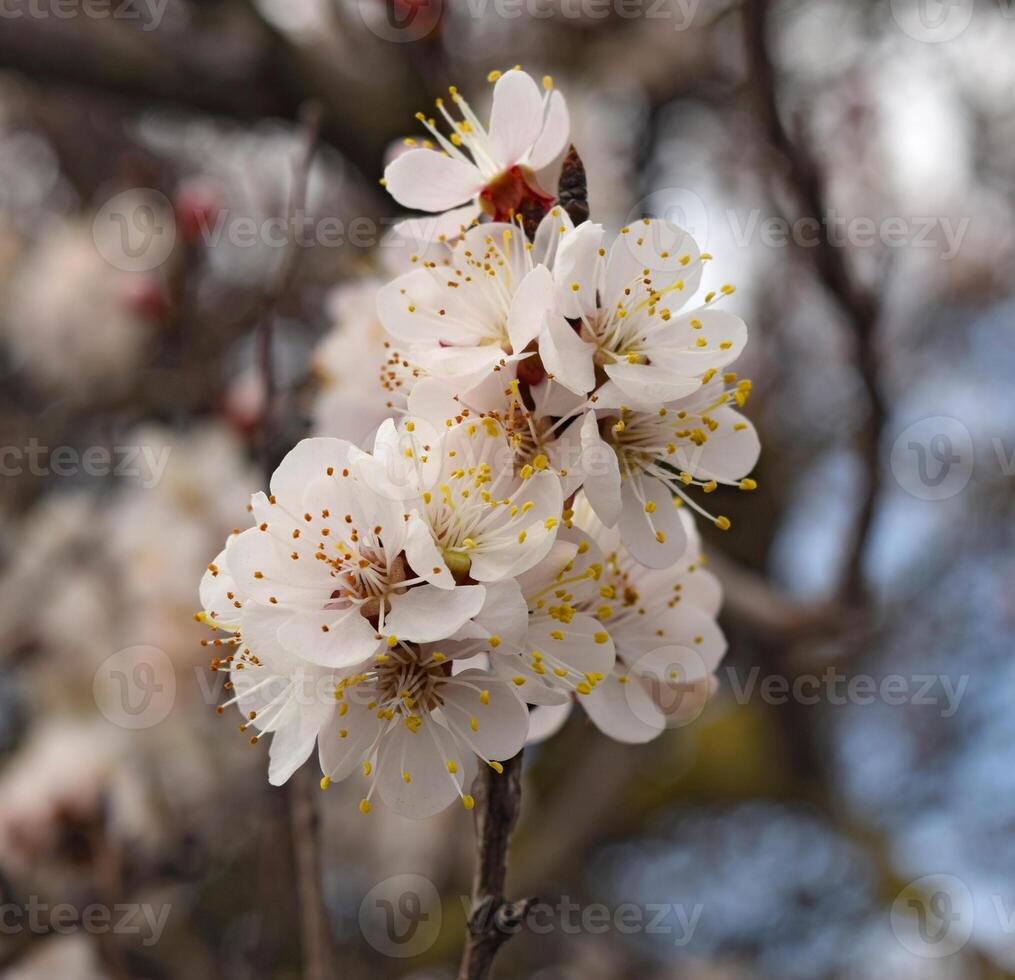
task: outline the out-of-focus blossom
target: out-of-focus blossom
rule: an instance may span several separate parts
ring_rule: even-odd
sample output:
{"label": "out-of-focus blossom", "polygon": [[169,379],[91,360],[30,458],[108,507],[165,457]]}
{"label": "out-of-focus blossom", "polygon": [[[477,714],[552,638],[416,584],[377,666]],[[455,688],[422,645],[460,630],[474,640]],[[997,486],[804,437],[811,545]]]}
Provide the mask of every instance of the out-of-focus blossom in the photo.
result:
{"label": "out-of-focus blossom", "polygon": [[147,304],[135,302],[148,281],[148,275],[129,275],[110,266],[99,254],[86,224],[57,224],[39,239],[13,275],[0,312],[0,328],[16,362],[39,386],[78,402],[119,390],[132,380],[152,337],[152,319]]}
{"label": "out-of-focus blossom", "polygon": [[5,871],[28,877],[45,878],[44,884],[61,880],[94,857],[93,848],[98,840],[149,841],[155,829],[149,804],[135,767],[125,763],[131,744],[122,731],[103,721],[64,720],[43,722],[0,774],[0,852],[4,853]]}

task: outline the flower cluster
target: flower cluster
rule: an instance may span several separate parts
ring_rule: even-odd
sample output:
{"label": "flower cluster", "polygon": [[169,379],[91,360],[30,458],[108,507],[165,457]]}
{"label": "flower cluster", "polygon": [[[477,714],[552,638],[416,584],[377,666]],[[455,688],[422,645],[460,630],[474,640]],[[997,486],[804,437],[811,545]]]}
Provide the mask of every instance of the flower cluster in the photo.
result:
{"label": "flower cluster", "polygon": [[[494,768],[561,725],[575,702],[606,735],[640,743],[695,715],[711,694],[726,642],[715,621],[720,602],[719,584],[703,566],[692,510],[726,530],[731,522],[708,512],[701,500],[721,484],[747,490],[760,447],[754,429],[740,413],[751,386],[728,369],[747,343],[746,325],[718,304],[733,288],[724,285],[691,306],[709,259],[683,229],[645,218],[608,242],[602,225],[578,222],[543,188],[539,172],[566,148],[568,123],[565,102],[547,78],[544,96],[529,75],[515,69],[496,74],[488,129],[454,88],[450,100],[457,116],[437,102],[448,132],[420,113],[431,137],[390,164],[385,183],[399,203],[439,211],[436,237],[413,255],[413,266],[379,289],[376,312],[390,339],[381,376],[389,413],[369,449],[323,435],[297,444],[250,506],[254,526],[231,537],[202,580],[200,619],[217,630],[215,668],[229,672],[229,694],[254,742],[271,734],[269,779],[281,784],[318,748],[324,787],[351,776],[363,780],[360,810],[369,813],[375,797],[402,814],[427,817],[458,799],[471,809],[470,785],[480,764]],[[417,236],[422,224],[410,218],[400,233]]]}

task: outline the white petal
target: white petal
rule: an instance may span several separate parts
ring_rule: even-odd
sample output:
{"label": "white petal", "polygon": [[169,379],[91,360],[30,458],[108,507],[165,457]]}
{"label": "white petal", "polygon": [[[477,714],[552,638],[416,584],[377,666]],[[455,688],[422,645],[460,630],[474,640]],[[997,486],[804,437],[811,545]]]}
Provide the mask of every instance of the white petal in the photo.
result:
{"label": "white petal", "polygon": [[633,222],[626,232],[619,235],[610,250],[607,262],[606,284],[603,306],[609,308],[624,298],[623,290],[648,269],[654,288],[659,289],[677,282],[684,282],[684,288],[667,293],[667,305],[672,309],[677,309],[697,291],[701,275],[700,251],[690,234],[680,227],[662,219],[646,219]]}
{"label": "white petal", "polygon": [[573,706],[573,701],[569,700],[563,704],[539,706],[530,712],[529,721],[529,733],[526,744],[534,744],[546,740],[561,730],[571,713]]}
{"label": "white petal", "polygon": [[445,381],[429,378],[425,378],[418,382],[413,388],[408,398],[407,405],[409,414],[425,419],[433,425],[443,427],[448,420],[452,420],[462,414],[463,406],[449,389]]}
{"label": "white petal", "polygon": [[[518,575],[532,567],[546,555],[555,540],[563,506],[563,499],[560,481],[555,474],[544,472],[531,477],[519,499],[521,506],[530,501],[533,505],[526,514],[527,523],[514,524],[509,530],[498,532],[497,528],[479,533],[479,547],[472,554],[471,576],[477,581],[491,582]],[[556,523],[550,528],[546,527],[547,518],[553,518]],[[482,546],[489,539],[491,550],[484,551]],[[520,530],[525,532],[524,540],[519,540]]]}
{"label": "white petal", "polygon": [[655,639],[651,650],[637,659],[632,665],[632,669],[644,675],[658,678],[660,682],[688,684],[697,682],[717,669],[727,648],[726,639],[713,618],[692,606],[679,603],[655,621],[664,635]]}
{"label": "white petal", "polygon": [[226,552],[224,548],[210,564],[200,582],[199,593],[202,610],[214,625],[222,629],[235,630],[238,626],[240,609],[235,604],[242,603],[246,597],[237,585],[229,570]]}
{"label": "white petal", "polygon": [[[276,536],[272,524],[267,531],[261,531],[259,526],[230,537],[226,552],[228,563],[239,587],[251,597],[262,603],[311,610],[323,609],[334,588],[326,565],[313,559],[313,551],[307,552],[303,539],[294,541]],[[288,537],[293,524],[285,519],[279,510],[280,533]],[[294,562],[289,555],[294,550],[302,557]]]}
{"label": "white petal", "polygon": [[607,527],[613,527],[620,516],[622,503],[619,465],[615,451],[600,435],[596,414],[590,411],[584,419],[581,428],[581,439],[582,451],[581,470],[585,495],[600,521]]}
{"label": "white petal", "polygon": [[682,375],[660,364],[634,364],[622,360],[605,366],[606,375],[628,396],[628,403],[633,400],[636,407],[657,405],[682,398],[697,391],[701,385],[700,376],[689,373]]}
{"label": "white petal", "polygon": [[377,315],[385,330],[395,338],[409,344],[470,343],[474,341],[475,331],[464,327],[454,318],[441,317],[437,310],[447,309],[446,300],[439,285],[426,269],[415,268],[409,272],[396,278],[382,287],[377,293]]}
{"label": "white petal", "polygon": [[[574,615],[569,624],[564,624],[543,615],[533,617],[527,641],[532,650],[539,650],[549,674],[535,676],[549,681],[564,680],[571,689],[584,680],[587,673],[608,674],[613,668],[615,660],[614,645],[602,623],[591,616],[579,613]],[[550,678],[554,666],[570,671],[568,678]],[[523,658],[528,666],[531,658],[528,654]],[[527,697],[527,692],[521,689],[520,696]]]}
{"label": "white petal", "polygon": [[[443,687],[441,692],[445,702],[445,715],[460,741],[464,741],[487,759],[501,761],[512,758],[522,749],[528,730],[529,713],[510,685],[480,671],[464,671]],[[477,722],[475,732],[471,723],[473,716]]]}
{"label": "white petal", "polygon": [[544,266],[538,265],[527,274],[520,284],[511,302],[508,318],[508,332],[513,352],[518,355],[534,340],[538,337],[545,315],[553,308],[555,295],[553,279],[548,269]]}
{"label": "white petal", "polygon": [[290,724],[279,730],[273,735],[269,753],[269,783],[274,786],[283,785],[302,764],[308,759],[313,751],[320,731],[334,710],[333,704],[325,707],[298,713]]}
{"label": "white petal", "polygon": [[564,149],[568,142],[570,126],[569,116],[565,99],[559,91],[555,90],[551,93],[545,124],[526,161],[532,169],[538,171],[551,164]]}
{"label": "white petal", "polygon": [[533,238],[531,257],[534,263],[546,265],[549,269],[554,267],[556,254],[563,237],[575,227],[571,219],[563,208],[553,207],[540,221]]}
{"label": "white petal", "polygon": [[[596,686],[589,695],[581,696],[579,702],[599,729],[605,734],[619,741],[636,744],[647,742],[659,735],[665,726],[665,718],[637,677],[627,674],[614,674]],[[627,683],[621,683],[618,676],[627,676]]]}
{"label": "white petal", "polygon": [[427,211],[443,211],[463,205],[477,195],[483,186],[482,175],[476,166],[450,157],[434,150],[416,149],[402,154],[389,164],[385,171],[385,186],[394,199],[406,207]]}
{"label": "white petal", "polygon": [[405,549],[406,559],[414,572],[439,588],[449,590],[455,588],[455,581],[440,550],[435,543],[430,526],[419,513],[414,511],[410,515],[407,530]]}
{"label": "white petal", "polygon": [[529,153],[543,129],[543,109],[542,98],[539,88],[527,73],[512,69],[501,76],[494,87],[489,134],[494,161],[504,170],[518,163]]}
{"label": "white petal", "polygon": [[385,619],[385,633],[414,642],[434,642],[449,638],[482,609],[486,591],[483,586],[460,586],[451,590],[441,589],[431,585],[422,585],[411,588],[404,594],[392,597],[390,611]]}
{"label": "white petal", "polygon": [[506,361],[506,356],[500,348],[491,345],[479,347],[459,347],[451,346],[424,350],[416,348],[412,350],[413,359],[434,376],[443,380],[453,394],[464,395],[488,378],[502,362]]}
{"label": "white petal", "polygon": [[355,606],[344,609],[326,609],[315,612],[299,612],[283,622],[278,629],[278,640],[285,650],[315,664],[336,669],[357,665],[369,659],[380,647],[374,628],[359,612]]}
{"label": "white petal", "polygon": [[[622,508],[618,524],[623,541],[633,556],[641,563],[651,568],[665,568],[674,565],[686,548],[686,534],[669,490],[662,482],[654,478],[632,475],[622,482]],[[654,504],[654,511],[648,514],[645,503]]]}
{"label": "white petal", "polygon": [[708,432],[708,438],[701,446],[687,445],[680,446],[673,460],[675,466],[692,473],[703,480],[714,479],[725,482],[738,481],[754,468],[760,454],[760,441],[752,424],[733,409],[723,406],[708,413],[718,424],[716,429]]}
{"label": "white petal", "polygon": [[[386,805],[403,816],[420,819],[431,816],[446,808],[469,789],[465,784],[472,756],[462,751],[451,734],[431,717],[427,717],[415,732],[400,723],[384,737],[376,775],[378,793]],[[447,769],[448,759],[456,761],[459,772],[453,776]]]}
{"label": "white petal", "polygon": [[364,699],[349,697],[356,691],[354,687],[345,692],[344,703],[348,705],[343,715],[336,710],[319,735],[319,756],[322,772],[332,780],[337,782],[353,774],[360,769],[367,753],[373,744],[382,726],[385,722],[377,717],[376,709],[370,709]]}
{"label": "white petal", "polygon": [[437,246],[452,242],[470,228],[479,217],[480,209],[474,204],[470,204],[428,217],[403,220],[394,226],[391,233],[381,243],[382,248],[400,248],[405,250],[407,260],[410,253],[419,255]]}
{"label": "white petal", "polygon": [[[578,318],[583,315],[590,316],[596,312],[599,281],[597,273],[601,260],[599,254],[604,232],[602,225],[586,221],[562,237],[554,266],[554,279],[557,285],[563,314],[570,318]],[[580,287],[576,291],[574,285]]]}
{"label": "white petal", "polygon": [[302,440],[286,454],[271,478],[271,493],[287,506],[297,510],[302,509],[303,497],[308,485],[327,476],[328,468],[338,473],[347,466],[350,452],[356,448],[345,440],[329,438],[312,438]]}
{"label": "white petal", "polygon": [[681,596],[684,603],[694,606],[708,615],[713,617],[717,616],[722,604],[722,587],[716,576],[710,572],[696,566],[694,572],[685,572],[680,579],[682,586]]}
{"label": "white petal", "polygon": [[496,636],[500,644],[495,648],[499,651],[512,651],[520,648],[524,641],[528,627],[528,608],[517,580],[510,579],[500,582],[491,583],[486,586],[486,597],[483,607],[477,615],[457,632],[455,639],[487,639],[491,636]]}
{"label": "white petal", "polygon": [[[656,352],[654,357],[666,366],[691,371],[699,375],[710,368],[718,369],[733,362],[742,352],[748,340],[747,326],[741,318],[723,310],[711,308],[672,319],[665,337],[665,347]],[[698,346],[701,340],[705,341],[705,346]],[[669,351],[675,352],[674,357],[670,357]]]}
{"label": "white petal", "polygon": [[540,333],[539,350],[545,368],[555,381],[577,394],[584,394],[595,388],[594,348],[582,340],[566,320],[558,314],[549,313]]}

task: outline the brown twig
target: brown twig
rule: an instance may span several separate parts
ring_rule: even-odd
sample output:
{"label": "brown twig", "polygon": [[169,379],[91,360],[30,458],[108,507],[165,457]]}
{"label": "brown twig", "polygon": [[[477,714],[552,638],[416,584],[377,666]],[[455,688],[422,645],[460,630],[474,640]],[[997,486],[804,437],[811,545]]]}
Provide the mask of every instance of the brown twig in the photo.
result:
{"label": "brown twig", "polygon": [[521,929],[534,899],[527,899],[517,902],[506,902],[504,897],[510,840],[520,811],[522,752],[503,764],[503,773],[498,774],[489,768],[483,775],[476,807],[476,819],[478,851],[467,937],[458,980],[485,980],[490,974],[494,957],[502,945]]}

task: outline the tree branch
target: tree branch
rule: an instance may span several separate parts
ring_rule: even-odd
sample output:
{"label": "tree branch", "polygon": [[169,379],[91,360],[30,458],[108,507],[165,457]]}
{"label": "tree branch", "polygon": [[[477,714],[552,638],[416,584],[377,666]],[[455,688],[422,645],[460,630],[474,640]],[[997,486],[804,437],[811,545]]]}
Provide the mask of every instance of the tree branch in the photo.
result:
{"label": "tree branch", "polygon": [[522,751],[506,762],[500,775],[488,767],[482,778],[476,809],[477,842],[478,852],[467,938],[459,973],[459,980],[485,980],[490,974],[494,957],[501,946],[521,929],[534,899],[526,899],[513,903],[506,902],[504,896],[510,840],[520,811]]}

